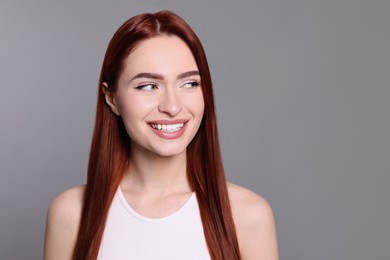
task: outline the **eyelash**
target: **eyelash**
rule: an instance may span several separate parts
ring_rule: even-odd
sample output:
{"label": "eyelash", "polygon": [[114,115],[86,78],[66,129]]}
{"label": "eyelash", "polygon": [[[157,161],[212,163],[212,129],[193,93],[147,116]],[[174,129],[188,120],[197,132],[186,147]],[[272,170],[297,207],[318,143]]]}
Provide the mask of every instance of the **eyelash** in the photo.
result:
{"label": "eyelash", "polygon": [[[135,88],[138,90],[146,90],[145,87],[150,86],[154,89],[158,88],[157,87],[157,84],[153,83],[147,83],[139,85]],[[147,90],[149,91],[152,89]]]}
{"label": "eyelash", "polygon": [[[138,90],[145,90],[150,91],[158,88],[157,84],[153,83],[144,83],[146,84],[142,84],[135,87]],[[195,81],[189,81],[185,82],[182,86],[187,89],[194,88],[200,86],[200,81],[193,80]],[[147,89],[145,88],[149,86],[151,86],[152,89]],[[189,84],[190,86],[188,87],[184,87]]]}
{"label": "eyelash", "polygon": [[200,86],[200,81],[190,81],[186,82],[182,85],[184,86],[188,84],[190,84],[190,87],[183,87],[186,88],[194,88]]}

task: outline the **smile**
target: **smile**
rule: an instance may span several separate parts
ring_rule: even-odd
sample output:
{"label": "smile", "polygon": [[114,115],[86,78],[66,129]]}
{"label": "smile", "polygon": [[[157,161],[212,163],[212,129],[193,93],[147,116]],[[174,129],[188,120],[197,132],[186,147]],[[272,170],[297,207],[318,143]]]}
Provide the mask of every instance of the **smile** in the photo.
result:
{"label": "smile", "polygon": [[180,123],[176,124],[150,124],[152,128],[153,128],[160,131],[167,132],[175,132],[180,130],[184,125],[184,123]]}

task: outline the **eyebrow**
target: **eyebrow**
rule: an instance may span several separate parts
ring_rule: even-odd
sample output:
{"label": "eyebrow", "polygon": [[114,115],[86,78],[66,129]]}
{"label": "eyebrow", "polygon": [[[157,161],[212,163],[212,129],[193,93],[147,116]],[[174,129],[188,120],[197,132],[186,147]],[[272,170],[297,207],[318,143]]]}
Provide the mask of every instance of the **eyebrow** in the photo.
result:
{"label": "eyebrow", "polygon": [[[129,83],[135,79],[140,78],[146,78],[151,79],[162,80],[164,79],[163,75],[155,73],[143,72],[136,75],[127,82]],[[177,76],[177,79],[182,79],[193,76],[198,76],[200,75],[199,71],[195,70],[191,71],[189,71],[182,73]]]}
{"label": "eyebrow", "polygon": [[178,75],[177,79],[181,79],[193,76],[198,76],[200,75],[199,71],[197,71],[193,70],[195,71],[190,71],[182,73]]}

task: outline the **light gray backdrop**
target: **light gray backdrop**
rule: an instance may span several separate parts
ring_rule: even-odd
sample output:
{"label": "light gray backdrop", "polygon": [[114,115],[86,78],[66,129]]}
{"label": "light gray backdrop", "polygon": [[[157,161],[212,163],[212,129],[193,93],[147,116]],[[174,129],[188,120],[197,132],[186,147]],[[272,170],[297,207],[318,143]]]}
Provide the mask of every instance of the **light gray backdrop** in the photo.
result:
{"label": "light gray backdrop", "polygon": [[209,59],[215,87],[218,119],[226,171],[230,180],[250,188],[265,197],[273,205],[277,223],[281,259],[300,260],[321,260],[338,259],[347,260],[390,259],[390,97],[390,0],[333,0],[313,1],[296,0],[226,1],[102,1],[30,1],[0,0],[0,196],[0,259],[41,259],[47,207],[54,196],[65,189],[85,182],[87,162],[96,102],[96,86],[105,49],[114,31],[128,18],[139,13],[170,9],[182,16],[194,29],[202,40]]}

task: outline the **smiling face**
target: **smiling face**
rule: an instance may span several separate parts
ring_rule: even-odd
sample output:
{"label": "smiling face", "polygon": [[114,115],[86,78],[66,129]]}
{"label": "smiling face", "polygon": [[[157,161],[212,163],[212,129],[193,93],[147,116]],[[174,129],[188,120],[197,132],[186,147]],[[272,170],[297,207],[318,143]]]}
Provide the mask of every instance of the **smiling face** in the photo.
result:
{"label": "smiling face", "polygon": [[142,41],[128,57],[125,61],[125,68],[119,78],[117,89],[113,94],[105,88],[106,100],[113,112],[121,117],[131,141],[132,152],[150,152],[162,156],[172,156],[182,154],[197,132],[203,116],[204,108],[204,103],[199,72],[196,62],[191,51],[184,41],[175,36],[161,36]]}

